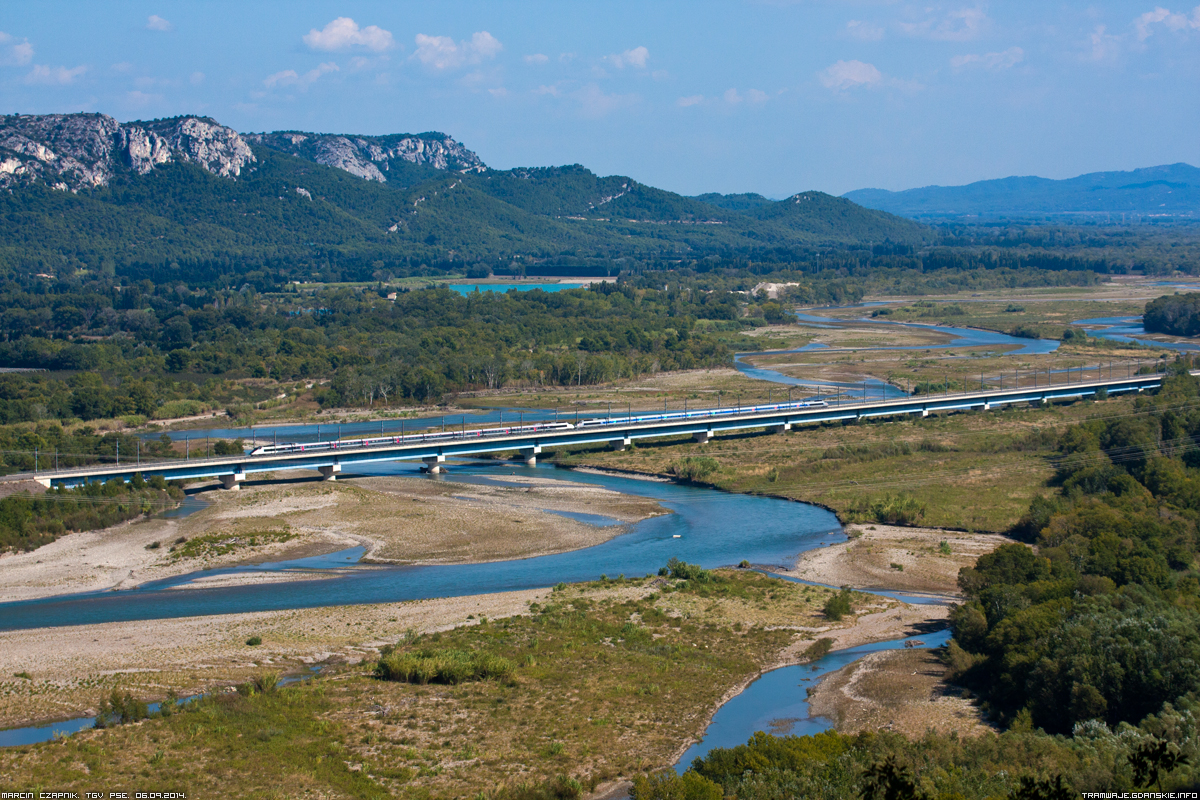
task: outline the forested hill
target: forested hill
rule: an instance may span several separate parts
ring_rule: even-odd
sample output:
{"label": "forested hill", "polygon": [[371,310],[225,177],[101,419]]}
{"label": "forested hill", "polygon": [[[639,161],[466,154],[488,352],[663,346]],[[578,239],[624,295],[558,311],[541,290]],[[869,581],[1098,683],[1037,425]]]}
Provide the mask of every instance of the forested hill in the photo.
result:
{"label": "forested hill", "polygon": [[1063,180],[1054,180],[1037,177],[1018,177],[981,181],[962,186],[932,186],[895,192],[879,189],[864,189],[850,192],[842,196],[866,207],[914,218],[983,215],[1020,217],[1089,214],[1114,214],[1200,218],[1200,169],[1183,163],[1121,172],[1097,172]]}
{"label": "forested hill", "polygon": [[242,135],[208,118],[186,117],[127,124],[95,114],[0,117],[0,216],[0,270],[23,275],[68,275],[81,269],[132,278],[161,276],[181,269],[189,274],[247,272],[287,265],[297,279],[329,274],[361,280],[382,272],[400,275],[481,267],[504,273],[569,260],[613,263],[628,258],[660,261],[709,257],[785,260],[820,245],[922,244],[932,239],[923,225],[815,192],[755,207],[728,208],[647,186],[627,177],[600,177],[579,166],[500,171],[488,169],[476,155],[443,133],[377,137],[337,136],[293,132]]}

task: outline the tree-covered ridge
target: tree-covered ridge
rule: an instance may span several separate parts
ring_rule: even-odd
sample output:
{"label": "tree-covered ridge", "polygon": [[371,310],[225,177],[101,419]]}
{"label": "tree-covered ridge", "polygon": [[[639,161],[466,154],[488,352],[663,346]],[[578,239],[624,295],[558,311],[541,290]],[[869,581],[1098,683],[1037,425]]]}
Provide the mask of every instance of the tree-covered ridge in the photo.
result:
{"label": "tree-covered ridge", "polygon": [[756,193],[722,194],[718,193],[706,193],[692,197],[692,199],[725,209],[735,211],[746,211],[771,204],[775,202],[760,194]]}
{"label": "tree-covered ridge", "polygon": [[721,209],[623,178],[600,178],[579,167],[451,175],[424,165],[407,165],[405,179],[382,183],[255,144],[255,161],[235,179],[216,175],[193,163],[167,163],[142,176],[128,171],[114,175],[107,185],[72,193],[37,184],[16,188],[0,197],[0,270],[60,275],[81,267],[141,276],[176,263],[229,272],[235,263],[248,272],[270,263],[351,264],[362,274],[382,266],[394,270],[444,270],[482,260],[496,267],[518,260],[543,260],[561,256],[674,258],[741,253],[752,256],[766,244],[786,249],[883,241],[923,242],[927,229],[879,212],[862,211],[853,224],[824,225],[816,218],[777,224]]}
{"label": "tree-covered ridge", "polygon": [[1144,328],[1147,332],[1162,333],[1179,336],[1195,336],[1200,333],[1200,293],[1191,292],[1161,297],[1149,302],[1145,309],[1143,320]]}
{"label": "tree-covered ridge", "polygon": [[1035,500],[1018,533],[1037,546],[1036,552],[1021,544],[1004,545],[960,574],[960,584],[968,599],[952,616],[954,633],[949,655],[962,680],[983,696],[997,720],[1063,733],[1091,720],[1134,723],[1180,697],[1200,689],[1200,572],[1198,568],[1200,509],[1200,409],[1200,381],[1180,370],[1154,398],[1139,398],[1131,414],[1099,419],[1071,428],[1059,440],[1061,497]]}

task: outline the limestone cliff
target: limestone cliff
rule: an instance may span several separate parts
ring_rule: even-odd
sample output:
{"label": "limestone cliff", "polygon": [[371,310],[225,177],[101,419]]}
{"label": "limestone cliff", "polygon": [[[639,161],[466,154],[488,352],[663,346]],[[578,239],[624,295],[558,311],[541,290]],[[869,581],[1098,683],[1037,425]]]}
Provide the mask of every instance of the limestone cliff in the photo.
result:
{"label": "limestone cliff", "polygon": [[236,178],[247,165],[257,161],[250,146],[239,133],[208,118],[189,116],[143,122],[119,123],[111,117],[101,114],[0,115],[0,189],[39,181],[56,188],[74,190],[107,185],[116,172],[127,169],[143,175],[160,166],[174,161],[195,163],[214,174]]}
{"label": "limestone cliff", "polygon": [[308,133],[295,131],[246,135],[247,140],[321,164],[341,169],[364,179],[387,182],[389,173],[398,162],[428,166],[441,170],[464,172],[481,172],[487,169],[477,155],[449,136],[441,133],[399,134],[384,136],[368,136]]}
{"label": "limestone cliff", "polygon": [[243,135],[206,117],[189,116],[121,123],[105,114],[72,114],[22,115],[0,116],[0,190],[36,182],[71,191],[107,185],[121,170],[143,175],[172,162],[193,163],[218,176],[236,178],[257,160],[251,145],[269,147],[370,180],[384,182],[399,164],[421,165],[448,171],[481,172],[487,169],[477,155],[443,133],[361,136],[282,132]]}

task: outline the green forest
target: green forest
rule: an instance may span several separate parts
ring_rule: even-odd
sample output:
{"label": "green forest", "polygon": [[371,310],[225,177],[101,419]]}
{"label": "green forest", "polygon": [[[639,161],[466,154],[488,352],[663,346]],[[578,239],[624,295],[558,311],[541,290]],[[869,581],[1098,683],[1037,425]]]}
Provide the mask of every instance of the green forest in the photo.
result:
{"label": "green forest", "polygon": [[1179,336],[1194,336],[1200,333],[1200,293],[1189,292],[1161,297],[1147,304],[1143,320],[1145,330],[1154,333],[1162,333]]}
{"label": "green forest", "polygon": [[1069,798],[1086,791],[1195,790],[1200,782],[1200,739],[1196,721],[1200,708],[1200,450],[1200,380],[1187,374],[1181,361],[1158,395],[1140,398],[1128,413],[1097,418],[1068,428],[1059,439],[1058,493],[1036,499],[1013,534],[1037,548],[1018,543],[1002,545],[959,574],[966,600],[951,613],[953,638],[943,654],[951,681],[969,689],[1003,733],[972,738],[931,734],[913,741],[891,733],[774,737],[758,733],[745,746],[711,751],[680,778],[672,774],[644,777],[634,786],[636,800],[735,796],[739,798]]}

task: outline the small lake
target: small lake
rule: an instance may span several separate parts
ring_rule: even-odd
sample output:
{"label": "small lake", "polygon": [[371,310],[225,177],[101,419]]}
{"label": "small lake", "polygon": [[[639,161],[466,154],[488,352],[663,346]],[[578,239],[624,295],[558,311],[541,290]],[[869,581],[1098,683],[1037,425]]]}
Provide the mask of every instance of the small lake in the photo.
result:
{"label": "small lake", "polygon": [[521,291],[541,290],[547,292],[555,292],[572,289],[581,288],[587,284],[575,283],[462,283],[458,284],[450,284],[448,288],[464,296],[476,291],[488,293],[505,293],[512,290]]}

